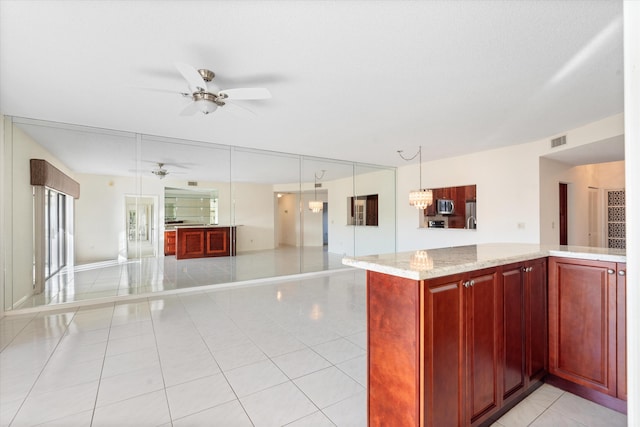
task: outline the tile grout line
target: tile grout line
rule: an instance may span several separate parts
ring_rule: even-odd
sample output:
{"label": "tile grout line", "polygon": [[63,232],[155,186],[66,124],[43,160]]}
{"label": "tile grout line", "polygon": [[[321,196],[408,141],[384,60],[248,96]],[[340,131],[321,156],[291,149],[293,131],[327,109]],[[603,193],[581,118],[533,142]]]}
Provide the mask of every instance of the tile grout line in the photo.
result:
{"label": "tile grout line", "polygon": [[94,401],[91,417],[90,425],[93,425],[95,414],[97,407],[98,398],[100,394],[100,388],[102,381],[102,375],[104,371],[104,367],[106,360],[106,356],[109,346],[110,342],[111,330],[113,322],[113,318],[115,310],[115,303],[112,304],[111,318],[109,324],[109,331],[107,335],[106,345],[104,351],[101,368],[100,369],[100,374],[98,380],[98,384]]}
{"label": "tile grout line", "polygon": [[[68,330],[69,325],[75,317],[78,310],[76,309],[73,313],[70,321],[66,324],[64,333],[59,336],[58,341],[40,370],[36,378],[23,399],[8,425],[12,425],[15,421],[15,420],[23,406],[31,394],[35,386],[42,375],[51,358],[57,349]],[[22,332],[28,325],[39,317],[39,315],[36,315],[28,322],[20,332]],[[65,313],[57,313],[56,315],[60,315]],[[16,338],[19,334],[13,338],[11,342]]]}

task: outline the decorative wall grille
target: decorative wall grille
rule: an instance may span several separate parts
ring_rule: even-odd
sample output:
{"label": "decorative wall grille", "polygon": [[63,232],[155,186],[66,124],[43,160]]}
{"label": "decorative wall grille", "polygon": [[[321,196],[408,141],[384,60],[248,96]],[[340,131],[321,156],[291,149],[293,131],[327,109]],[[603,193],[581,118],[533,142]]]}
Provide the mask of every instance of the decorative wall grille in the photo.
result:
{"label": "decorative wall grille", "polygon": [[608,247],[611,248],[626,249],[626,228],[625,205],[625,189],[621,190],[607,190],[607,231]]}

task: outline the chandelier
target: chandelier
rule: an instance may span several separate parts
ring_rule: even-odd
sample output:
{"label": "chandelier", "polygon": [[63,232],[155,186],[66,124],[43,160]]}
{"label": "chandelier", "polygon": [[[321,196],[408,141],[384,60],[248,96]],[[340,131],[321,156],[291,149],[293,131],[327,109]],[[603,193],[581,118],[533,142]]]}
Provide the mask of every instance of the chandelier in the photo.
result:
{"label": "chandelier", "polygon": [[323,209],[323,201],[317,199],[317,189],[318,185],[317,181],[323,178],[324,174],[325,174],[326,170],[322,170],[320,177],[314,171],[314,200],[310,201],[308,205],[312,213],[320,213]]}
{"label": "chandelier", "polygon": [[429,270],[433,268],[433,260],[426,250],[419,250],[412,255],[410,259],[410,268],[413,270],[424,271]]}
{"label": "chandelier", "polygon": [[408,161],[413,160],[417,156],[419,156],[419,189],[410,191],[409,196],[409,204],[419,210],[423,210],[433,203],[433,194],[432,190],[428,189],[423,189],[421,179],[422,174],[421,171],[422,166],[421,149],[420,145],[418,152],[413,156],[409,158],[405,158],[402,154],[402,150],[398,150],[398,153],[403,160]]}

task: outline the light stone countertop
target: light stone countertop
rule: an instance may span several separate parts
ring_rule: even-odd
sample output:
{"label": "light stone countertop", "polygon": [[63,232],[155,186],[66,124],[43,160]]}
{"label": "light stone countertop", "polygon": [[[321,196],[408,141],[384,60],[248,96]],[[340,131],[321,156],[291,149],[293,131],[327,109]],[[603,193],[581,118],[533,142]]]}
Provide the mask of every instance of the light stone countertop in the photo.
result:
{"label": "light stone countertop", "polygon": [[515,243],[492,243],[474,245],[385,254],[354,257],[344,257],[341,263],[345,265],[415,280],[421,280],[481,269],[544,257],[552,256],[605,261],[626,262],[626,250],[575,246],[548,245]]}
{"label": "light stone countertop", "polygon": [[165,231],[172,231],[177,229],[198,228],[221,228],[238,227],[236,226],[231,226],[211,224],[170,224],[165,226]]}

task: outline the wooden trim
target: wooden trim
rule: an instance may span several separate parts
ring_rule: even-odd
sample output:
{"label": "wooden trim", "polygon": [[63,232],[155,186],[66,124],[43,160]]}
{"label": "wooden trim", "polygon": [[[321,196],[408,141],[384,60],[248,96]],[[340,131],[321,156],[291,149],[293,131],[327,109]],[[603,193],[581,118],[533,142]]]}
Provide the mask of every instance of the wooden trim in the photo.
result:
{"label": "wooden trim", "polygon": [[45,186],[69,195],[76,199],[79,198],[80,192],[80,184],[52,165],[45,160],[41,159],[30,159],[30,184],[34,186]]}

